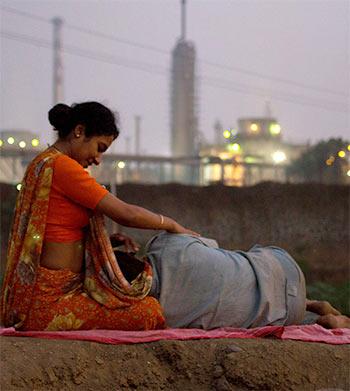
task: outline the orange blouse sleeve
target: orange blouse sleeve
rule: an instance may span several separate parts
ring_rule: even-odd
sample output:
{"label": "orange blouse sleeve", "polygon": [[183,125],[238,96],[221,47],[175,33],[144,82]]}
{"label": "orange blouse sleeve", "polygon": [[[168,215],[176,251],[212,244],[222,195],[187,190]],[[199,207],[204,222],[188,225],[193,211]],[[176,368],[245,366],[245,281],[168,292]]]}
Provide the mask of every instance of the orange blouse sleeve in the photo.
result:
{"label": "orange blouse sleeve", "polygon": [[59,190],[67,197],[73,201],[89,209],[94,209],[102,198],[109,192],[106,189],[96,182],[96,180],[76,161],[65,155],[61,155],[55,160],[53,176],[53,181]]}

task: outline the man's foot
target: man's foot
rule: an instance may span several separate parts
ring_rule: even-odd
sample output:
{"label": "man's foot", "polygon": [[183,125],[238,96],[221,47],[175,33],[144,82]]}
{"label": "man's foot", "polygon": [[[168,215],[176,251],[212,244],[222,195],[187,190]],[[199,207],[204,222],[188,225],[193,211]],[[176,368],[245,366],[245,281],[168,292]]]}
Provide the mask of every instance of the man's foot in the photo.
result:
{"label": "man's foot", "polygon": [[339,328],[350,328],[350,318],[344,315],[339,315],[327,314],[329,315],[324,315],[319,317],[316,322],[317,323],[326,328],[332,329]]}
{"label": "man's foot", "polygon": [[309,299],[306,300],[306,310],[313,312],[322,316],[325,315],[341,315],[341,313],[336,309],[335,309],[329,302],[325,301],[307,300]]}

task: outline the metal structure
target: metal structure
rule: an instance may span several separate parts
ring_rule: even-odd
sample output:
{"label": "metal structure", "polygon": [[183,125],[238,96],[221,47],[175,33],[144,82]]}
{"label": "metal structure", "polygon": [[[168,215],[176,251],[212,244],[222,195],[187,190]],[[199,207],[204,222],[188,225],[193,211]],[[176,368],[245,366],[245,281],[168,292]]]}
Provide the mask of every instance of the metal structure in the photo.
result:
{"label": "metal structure", "polygon": [[[196,142],[198,134],[197,127],[197,121],[195,99],[196,92],[195,79],[195,72],[196,54],[194,44],[186,40],[186,8],[185,0],[182,0],[181,5],[182,9],[181,16],[181,34],[172,53],[171,80],[171,151],[173,157],[190,156],[195,156],[198,154]],[[179,177],[182,177],[184,182],[193,180],[197,173],[191,169],[178,168],[175,168]]]}
{"label": "metal structure", "polygon": [[[214,183],[219,183],[231,185],[253,185],[262,180],[271,180],[283,182],[287,180],[285,172],[286,165],[282,164],[278,165],[270,164],[239,162],[234,159],[222,159],[214,156],[178,157],[144,156],[113,154],[105,154],[101,164],[90,168],[91,174],[100,182],[114,189],[116,185],[128,182],[160,184],[167,183],[181,183],[190,185],[205,186]],[[16,184],[20,183],[29,162],[37,155],[39,151],[30,149],[16,150],[2,147],[0,159],[0,182]],[[199,173],[195,181],[184,181],[177,176],[176,167],[181,167],[187,170],[195,170]],[[240,172],[244,169],[244,183],[231,181],[231,173],[236,171]],[[208,176],[208,172],[214,170],[216,174]]]}
{"label": "metal structure", "polygon": [[53,105],[63,101],[64,98],[63,93],[63,71],[62,48],[62,31],[63,19],[56,17],[52,19],[53,27]]}

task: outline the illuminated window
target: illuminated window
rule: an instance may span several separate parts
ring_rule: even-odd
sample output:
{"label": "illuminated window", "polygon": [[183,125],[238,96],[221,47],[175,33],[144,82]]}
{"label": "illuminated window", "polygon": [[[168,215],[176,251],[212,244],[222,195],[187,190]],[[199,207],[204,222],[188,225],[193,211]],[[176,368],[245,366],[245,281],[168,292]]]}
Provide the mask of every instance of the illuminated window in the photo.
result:
{"label": "illuminated window", "polygon": [[281,127],[280,125],[276,123],[272,123],[271,125],[270,123],[269,130],[271,135],[279,135],[281,131]]}
{"label": "illuminated window", "polygon": [[245,157],[244,161],[246,162],[244,163],[251,164],[256,163],[257,159],[251,156],[247,156],[248,157]]}
{"label": "illuminated window", "polygon": [[232,143],[234,144],[229,144],[227,147],[227,149],[231,152],[236,152],[236,153],[240,151],[241,150],[241,146],[237,143]]}
{"label": "illuminated window", "polygon": [[286,160],[286,154],[282,151],[275,151],[272,155],[272,157],[275,163],[277,163],[277,164],[282,162]]}
{"label": "illuminated window", "polygon": [[38,139],[35,138],[31,140],[31,143],[33,147],[35,147],[39,146],[40,143]]}
{"label": "illuminated window", "polygon": [[225,130],[223,133],[224,138],[228,139],[229,138],[231,137],[231,132],[229,130]]}

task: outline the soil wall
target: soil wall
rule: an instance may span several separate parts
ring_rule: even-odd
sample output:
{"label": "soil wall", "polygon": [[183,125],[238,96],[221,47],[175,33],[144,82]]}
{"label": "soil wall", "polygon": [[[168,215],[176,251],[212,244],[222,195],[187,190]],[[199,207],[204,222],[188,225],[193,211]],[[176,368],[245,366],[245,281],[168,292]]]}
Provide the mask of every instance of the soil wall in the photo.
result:
{"label": "soil wall", "polygon": [[[215,238],[223,248],[248,250],[254,244],[281,246],[290,252],[302,267],[309,281],[342,282],[349,279],[349,216],[350,188],[346,186],[333,186],[310,184],[293,185],[289,184],[263,183],[255,186],[241,188],[220,186],[196,187],[173,184],[160,186],[124,185],[118,187],[118,196],[125,201],[143,206],[157,212],[173,217],[183,224],[207,237]],[[151,236],[151,232],[132,229],[122,227],[123,231],[131,233],[142,243]]]}
{"label": "soil wall", "polygon": [[[350,186],[307,184],[294,185],[289,184],[263,183],[255,186],[239,188],[220,186],[196,187],[176,184],[154,185],[125,184],[118,187],[118,195],[121,199],[150,209],[156,212],[173,217],[182,224],[189,227],[207,237],[215,238],[223,248],[247,250],[256,243],[267,245],[271,244],[283,247],[291,253],[302,267],[309,281],[342,282],[349,280],[349,218]],[[1,268],[3,272],[8,236],[17,192],[14,186],[0,184],[1,208]],[[156,232],[118,227],[124,232],[131,233],[142,245]]]}

